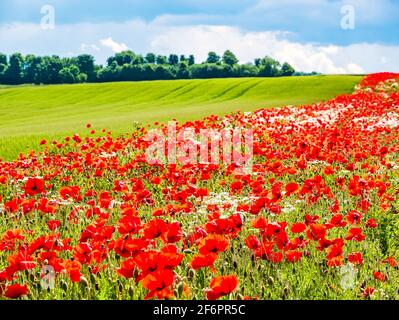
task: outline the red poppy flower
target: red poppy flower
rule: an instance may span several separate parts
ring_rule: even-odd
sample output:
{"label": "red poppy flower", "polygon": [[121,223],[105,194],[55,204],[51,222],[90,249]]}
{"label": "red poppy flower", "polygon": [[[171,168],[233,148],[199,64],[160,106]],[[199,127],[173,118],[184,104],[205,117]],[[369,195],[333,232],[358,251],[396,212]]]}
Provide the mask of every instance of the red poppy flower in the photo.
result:
{"label": "red poppy flower", "polygon": [[118,225],[118,230],[120,234],[132,234],[136,233],[140,230],[141,226],[141,221],[139,217],[130,215],[125,215],[119,220]]}
{"label": "red poppy flower", "polygon": [[44,180],[39,178],[29,178],[26,183],[24,189],[25,193],[30,196],[33,196],[40,193],[44,192],[44,186],[45,188]]}
{"label": "red poppy flower", "polygon": [[288,197],[292,194],[297,190],[298,190],[299,187],[297,183],[293,182],[290,182],[292,183],[288,183],[285,187],[286,195]]}
{"label": "red poppy flower", "polygon": [[363,263],[363,258],[361,253],[360,252],[357,252],[349,254],[348,258],[349,262],[353,264],[362,265]]}
{"label": "red poppy flower", "polygon": [[306,228],[307,228],[305,224],[301,223],[294,223],[291,227],[291,229],[290,229],[292,233],[300,233],[306,230]]}
{"label": "red poppy flower", "polygon": [[238,284],[238,280],[236,276],[234,275],[230,275],[226,276],[221,276],[214,278],[211,280],[209,289],[206,290],[207,298],[209,300],[214,300],[218,299],[223,296],[229,295],[231,293],[237,288]]}
{"label": "red poppy flower", "polygon": [[224,252],[228,247],[228,241],[223,236],[219,235],[210,235],[205,238],[201,240],[200,244],[198,245],[199,251],[202,254],[217,253]]}
{"label": "red poppy flower", "polygon": [[78,261],[74,261],[68,260],[63,263],[64,267],[69,276],[73,283],[74,282],[80,282],[81,275],[80,270],[81,272],[81,265]]}
{"label": "red poppy flower", "polygon": [[347,221],[352,224],[356,224],[356,225],[360,224],[361,218],[362,218],[362,214],[359,212],[355,210],[351,210],[347,215]]}
{"label": "red poppy flower", "polygon": [[257,237],[253,235],[249,235],[245,240],[245,243],[249,249],[258,249],[261,245],[261,243]]}
{"label": "red poppy flower", "polygon": [[289,262],[296,262],[300,260],[302,256],[302,252],[291,250],[293,251],[287,251],[285,252],[286,260]]}
{"label": "red poppy flower", "polygon": [[365,239],[365,235],[362,234],[362,229],[360,228],[351,228],[348,232],[348,234],[346,238],[344,239],[348,240],[352,240],[360,242],[364,240]]}
{"label": "red poppy flower", "polygon": [[366,223],[366,227],[371,228],[377,228],[378,226],[378,225],[375,219],[371,218],[369,219],[368,219]]}
{"label": "red poppy flower", "polygon": [[121,266],[118,268],[116,270],[118,274],[126,278],[132,278],[134,274],[134,270],[136,266],[136,263],[134,259],[130,258],[122,262]]}
{"label": "red poppy flower", "polygon": [[307,232],[307,235],[310,240],[320,240],[326,237],[326,228],[324,225],[320,224],[312,224],[311,223],[310,228]]}
{"label": "red poppy flower", "polygon": [[140,238],[136,239],[121,237],[121,238],[117,239],[114,245],[114,249],[117,254],[123,257],[132,257],[146,249],[149,245],[150,244],[150,240]]}
{"label": "red poppy flower", "polygon": [[164,298],[168,299],[173,297],[172,289],[172,285],[174,280],[174,275],[172,271],[168,270],[158,270],[149,274],[141,280],[141,283],[145,289],[149,290],[148,294],[145,297],[146,300],[155,297],[159,299],[164,299]]}
{"label": "red poppy flower", "polygon": [[385,259],[384,258],[383,263],[387,263],[392,267],[396,267],[398,264],[394,258],[395,257],[389,257]]}
{"label": "red poppy flower", "polygon": [[159,237],[166,231],[167,231],[168,225],[164,220],[160,219],[155,219],[148,221],[144,226],[143,230],[144,234],[145,239],[155,239]]}
{"label": "red poppy flower", "polygon": [[343,227],[347,225],[347,221],[346,223],[343,219],[343,216],[340,214],[336,214],[331,218],[329,223],[330,223],[332,227]]}
{"label": "red poppy flower", "polygon": [[386,280],[386,276],[382,273],[378,271],[374,271],[376,272],[373,272],[373,275],[375,279],[380,281],[385,282]]}
{"label": "red poppy flower", "polygon": [[166,243],[174,243],[178,242],[182,239],[183,235],[183,230],[182,232],[181,226],[179,222],[175,222],[173,223],[169,223],[168,226],[167,230],[162,234],[161,239]]}
{"label": "red poppy flower", "polygon": [[368,298],[369,298],[374,294],[375,290],[373,287],[367,287],[363,289],[362,292],[363,297]]}
{"label": "red poppy flower", "polygon": [[233,194],[237,194],[241,192],[243,188],[243,185],[241,181],[234,181],[236,182],[232,182],[230,186],[230,189]]}
{"label": "red poppy flower", "polygon": [[61,224],[62,223],[58,220],[50,220],[47,222],[48,228],[52,231],[53,231],[59,228]]}
{"label": "red poppy flower", "polygon": [[26,285],[25,285],[14,284],[7,287],[4,294],[7,298],[14,299],[15,299],[28,294],[28,289]]}
{"label": "red poppy flower", "polygon": [[206,267],[212,267],[214,264],[218,256],[216,253],[210,253],[208,254],[200,254],[194,255],[190,262],[191,267],[195,270]]}

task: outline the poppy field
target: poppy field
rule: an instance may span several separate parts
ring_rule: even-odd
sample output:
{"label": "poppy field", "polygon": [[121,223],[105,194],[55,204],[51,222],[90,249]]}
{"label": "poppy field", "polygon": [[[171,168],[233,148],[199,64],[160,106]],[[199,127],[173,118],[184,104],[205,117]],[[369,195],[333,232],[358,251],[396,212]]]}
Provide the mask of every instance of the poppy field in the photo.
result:
{"label": "poppy field", "polygon": [[[302,299],[399,299],[399,74],[380,73],[365,76],[352,93],[340,95],[329,101],[295,107],[269,108],[251,112],[237,112],[225,116],[211,115],[205,118],[177,124],[177,129],[191,128],[196,132],[205,129],[222,130],[253,129],[253,155],[251,172],[239,172],[240,164],[188,163],[150,163],[144,156],[151,142],[146,139],[150,126],[138,126],[129,133],[115,137],[110,131],[87,123],[87,136],[72,135],[56,141],[40,141],[41,152],[32,152],[13,161],[0,163],[0,299],[257,299],[261,300]],[[154,123],[161,132],[167,132],[166,124]]]}

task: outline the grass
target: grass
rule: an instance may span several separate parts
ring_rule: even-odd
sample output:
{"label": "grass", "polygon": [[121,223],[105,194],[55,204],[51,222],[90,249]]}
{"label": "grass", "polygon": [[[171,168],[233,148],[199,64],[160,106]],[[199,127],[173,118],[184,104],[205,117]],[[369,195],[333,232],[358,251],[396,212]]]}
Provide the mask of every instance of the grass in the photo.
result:
{"label": "grass", "polygon": [[360,76],[316,76],[312,77],[262,78],[188,80],[91,84],[39,86],[0,87],[0,158],[7,160],[14,159],[19,153],[38,148],[38,144],[41,139],[58,139],[68,134],[84,132],[85,123],[90,122],[97,129],[106,128],[116,133],[130,131],[135,121],[143,123],[164,122],[175,118],[179,120],[195,120],[211,114],[221,115],[237,111],[252,111],[257,109],[289,105],[302,105],[330,99],[341,93],[349,93],[360,80]]}

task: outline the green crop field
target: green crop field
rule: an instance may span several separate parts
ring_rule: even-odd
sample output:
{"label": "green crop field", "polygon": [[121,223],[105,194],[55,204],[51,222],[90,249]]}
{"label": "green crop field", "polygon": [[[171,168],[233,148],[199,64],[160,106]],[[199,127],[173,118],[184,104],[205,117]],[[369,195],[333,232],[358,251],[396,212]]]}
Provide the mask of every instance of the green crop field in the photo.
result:
{"label": "green crop field", "polygon": [[0,87],[0,159],[11,160],[21,152],[37,149],[40,139],[58,139],[66,135],[88,132],[84,127],[88,121],[97,129],[105,128],[116,133],[129,131],[135,121],[143,123],[163,122],[175,118],[179,120],[193,120],[212,114],[221,115],[236,111],[251,111],[263,108],[290,105],[302,105],[329,99],[341,93],[349,93],[360,80],[360,76],[315,76],[311,77],[259,78],[192,80],[137,82],[66,85]]}

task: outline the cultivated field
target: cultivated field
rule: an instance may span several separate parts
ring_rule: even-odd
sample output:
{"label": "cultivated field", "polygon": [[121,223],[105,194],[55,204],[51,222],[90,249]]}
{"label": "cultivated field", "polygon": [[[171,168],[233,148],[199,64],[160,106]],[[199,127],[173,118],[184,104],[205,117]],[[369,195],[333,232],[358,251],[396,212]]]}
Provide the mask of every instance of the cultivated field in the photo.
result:
{"label": "cultivated field", "polygon": [[261,108],[289,105],[300,105],[330,99],[339,94],[351,92],[355,84],[361,80],[358,76],[318,76],[316,77],[296,77],[280,78],[188,80],[69,85],[5,87],[0,89],[0,158],[8,160],[14,159],[21,151],[26,152],[37,147],[41,139],[53,140],[74,133],[83,133],[85,123],[90,122],[98,128],[104,127],[117,133],[131,131],[135,120],[144,123],[163,122],[176,118],[180,120],[196,120],[213,113],[221,115],[236,111],[251,111]]}
{"label": "cultivated field", "polygon": [[[0,101],[8,101],[7,113],[20,108],[30,120],[30,125],[15,113],[15,129],[10,118],[2,130],[16,130],[8,135],[15,138],[29,128],[46,129],[56,135],[63,131],[81,131],[83,135],[71,134],[55,143],[43,140],[39,152],[8,162],[0,162],[0,299],[334,299],[399,299],[399,74],[382,73],[367,76],[354,88],[355,77],[333,77],[261,80],[245,79],[216,94],[215,87],[220,81],[187,82],[187,86],[204,86],[197,95],[190,94],[196,113],[190,113],[190,104],[183,107],[184,87],[173,87],[180,82],[160,83],[156,90],[153,83],[4,89]],[[251,158],[245,148],[234,149],[233,161],[225,162],[224,151],[205,158],[201,148],[212,149],[212,143],[202,143],[198,133],[211,128],[213,138],[236,132],[251,132],[253,139]],[[149,135],[147,126],[129,128],[129,121],[138,120],[149,123],[168,120],[180,111],[193,122],[179,122],[176,132],[191,131],[195,135],[172,138],[166,125],[159,123],[157,134]],[[177,149],[176,161],[148,159],[148,151],[161,136],[167,136],[167,145],[161,154]],[[323,99],[337,90],[336,96],[323,102],[293,107],[272,108],[273,105],[302,103]],[[116,137],[101,130],[108,115],[111,128],[130,132]],[[166,103],[152,107],[144,101],[149,94]],[[257,103],[267,107],[250,112],[230,112],[237,108],[241,111],[254,109]],[[210,115],[201,119],[202,113],[231,113],[225,116]],[[116,117],[117,109],[132,118]],[[247,159],[253,160],[249,171],[245,164]],[[104,90],[116,86],[127,90]],[[31,114],[23,102],[31,103]],[[31,99],[23,98],[31,90]],[[85,92],[85,100],[77,98]],[[125,123],[118,127],[118,118]],[[162,113],[169,107],[171,114]],[[113,92],[113,102],[107,102]]]}

